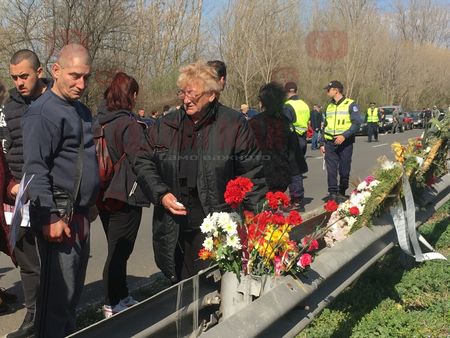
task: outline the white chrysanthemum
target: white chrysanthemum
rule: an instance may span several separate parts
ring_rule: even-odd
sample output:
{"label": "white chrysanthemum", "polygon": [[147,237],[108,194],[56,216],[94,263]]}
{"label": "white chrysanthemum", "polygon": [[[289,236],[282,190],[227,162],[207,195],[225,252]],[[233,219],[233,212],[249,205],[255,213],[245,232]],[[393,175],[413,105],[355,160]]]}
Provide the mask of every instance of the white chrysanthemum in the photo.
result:
{"label": "white chrysanthemum", "polygon": [[384,170],[389,170],[394,168],[395,167],[395,163],[392,161],[387,160],[381,164],[381,168]]}
{"label": "white chrysanthemum", "polygon": [[362,181],[357,187],[358,192],[359,191],[362,191],[366,189],[367,188],[367,184],[366,181]]}
{"label": "white chrysanthemum", "polygon": [[370,188],[368,189],[372,189],[381,183],[379,182],[381,181],[375,180],[371,182],[368,187]]}
{"label": "white chrysanthemum", "polygon": [[214,243],[213,242],[213,238],[211,237],[206,237],[203,243],[203,247],[208,250],[211,251],[213,250]]}
{"label": "white chrysanthemum", "polygon": [[350,196],[350,203],[353,205],[358,205],[362,203],[363,199],[363,198],[362,194],[354,194]]}
{"label": "white chrysanthemum", "polygon": [[430,152],[431,151],[431,147],[429,145],[424,151],[426,154]]}
{"label": "white chrysanthemum", "polygon": [[357,217],[346,217],[345,220],[347,224],[350,228],[353,227],[353,226],[355,223],[357,219],[355,218]]}
{"label": "white chrysanthemum", "polygon": [[200,227],[201,232],[206,234],[207,233],[212,233],[216,231],[216,224],[214,215],[209,214],[203,221],[201,226]]}
{"label": "white chrysanthemum", "polygon": [[241,249],[241,246],[239,237],[235,235],[231,236],[227,236],[226,243],[226,244],[228,247],[232,247],[233,249],[237,250]]}
{"label": "white chrysanthemum", "polygon": [[219,227],[223,229],[223,226],[232,220],[229,213],[224,212],[220,212],[218,213],[217,214],[217,222]]}
{"label": "white chrysanthemum", "polygon": [[222,224],[222,228],[227,234],[227,235],[231,236],[237,234],[237,224],[230,219],[230,221],[223,225]]}
{"label": "white chrysanthemum", "polygon": [[238,215],[234,213],[230,214],[229,213],[221,212],[218,217],[217,223],[219,228],[221,229],[229,235],[231,236],[232,235],[237,234],[237,224],[235,220],[240,219]]}
{"label": "white chrysanthemum", "polygon": [[362,203],[365,203],[369,198],[371,194],[369,191],[365,191],[361,192],[362,199]]}

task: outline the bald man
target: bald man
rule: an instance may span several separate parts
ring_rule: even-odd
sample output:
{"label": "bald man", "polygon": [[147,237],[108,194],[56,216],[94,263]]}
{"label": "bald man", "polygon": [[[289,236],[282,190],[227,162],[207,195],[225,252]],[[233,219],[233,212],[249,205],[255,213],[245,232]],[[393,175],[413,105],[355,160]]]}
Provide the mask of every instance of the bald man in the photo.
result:
{"label": "bald man", "polygon": [[88,108],[79,101],[87,87],[87,83],[91,70],[90,58],[86,49],[80,45],[72,44],[64,47],[52,68],[53,86],[32,103],[22,120],[24,155],[24,171],[26,180],[32,179],[28,189],[30,204],[30,218],[31,226],[37,235],[37,242],[41,260],[41,285],[36,306],[35,337],[56,338],[63,337],[75,331],[75,310],[83,287],[89,254],[89,209],[95,205],[99,181],[95,149],[91,127],[92,117]]}

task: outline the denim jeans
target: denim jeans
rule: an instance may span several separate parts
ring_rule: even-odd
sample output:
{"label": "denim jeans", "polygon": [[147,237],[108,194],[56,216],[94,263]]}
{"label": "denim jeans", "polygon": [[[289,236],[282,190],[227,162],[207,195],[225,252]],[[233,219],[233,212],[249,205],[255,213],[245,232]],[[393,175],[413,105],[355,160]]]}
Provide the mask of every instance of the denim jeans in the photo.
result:
{"label": "denim jeans", "polygon": [[311,149],[314,150],[318,149],[319,147],[320,132],[321,131],[315,131],[313,134],[311,143]]}

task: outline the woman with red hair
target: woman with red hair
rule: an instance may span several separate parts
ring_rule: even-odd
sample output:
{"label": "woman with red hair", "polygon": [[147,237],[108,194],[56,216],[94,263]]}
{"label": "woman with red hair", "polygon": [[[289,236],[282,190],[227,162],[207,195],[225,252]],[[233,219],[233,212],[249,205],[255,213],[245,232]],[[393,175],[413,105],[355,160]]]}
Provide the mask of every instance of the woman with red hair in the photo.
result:
{"label": "woman with red hair", "polygon": [[114,166],[114,175],[107,185],[103,187],[97,205],[108,243],[108,253],[103,272],[103,277],[106,294],[106,303],[103,307],[103,313],[107,318],[137,303],[129,294],[127,286],[126,275],[127,262],[133,250],[142,215],[142,207],[149,207],[149,202],[140,189],[136,182],[136,177],[132,169],[135,156],[140,147],[141,141],[144,137],[144,130],[148,127],[132,111],[135,107],[139,86],[134,78],[120,71],[114,77],[105,94],[105,107],[100,110],[98,116],[98,124],[95,128],[94,135],[99,135],[103,132],[109,154]]}

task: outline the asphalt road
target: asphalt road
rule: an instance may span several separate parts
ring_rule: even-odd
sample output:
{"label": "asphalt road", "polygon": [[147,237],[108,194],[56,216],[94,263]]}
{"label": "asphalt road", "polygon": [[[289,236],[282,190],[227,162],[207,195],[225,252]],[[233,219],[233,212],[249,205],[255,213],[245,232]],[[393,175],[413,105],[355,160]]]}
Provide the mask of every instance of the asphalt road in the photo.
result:
{"label": "asphalt road", "polygon": [[[405,144],[408,138],[419,136],[423,130],[414,130],[394,135],[380,135],[378,143],[367,143],[367,137],[358,136],[354,148],[350,183],[357,183],[371,173],[376,165],[376,159],[381,156],[393,157],[390,146],[395,140]],[[143,217],[134,250],[128,265],[128,275],[129,287],[133,289],[146,282],[151,275],[159,271],[154,263],[151,238],[152,208],[144,210]],[[80,305],[96,302],[102,299],[103,290],[102,283],[102,272],[107,250],[106,241],[101,223],[98,219],[93,223],[91,233],[91,256],[88,267],[85,287]],[[13,308],[13,312],[6,315],[0,316],[0,337],[16,329],[21,323],[25,313],[21,288],[19,271],[12,265],[8,256],[0,254],[0,286],[19,296],[19,301]],[[323,206],[323,199],[327,196],[326,173],[322,168],[323,162],[320,151],[311,151],[309,145],[307,155],[307,160],[309,171],[304,182],[305,190],[306,211]]]}

